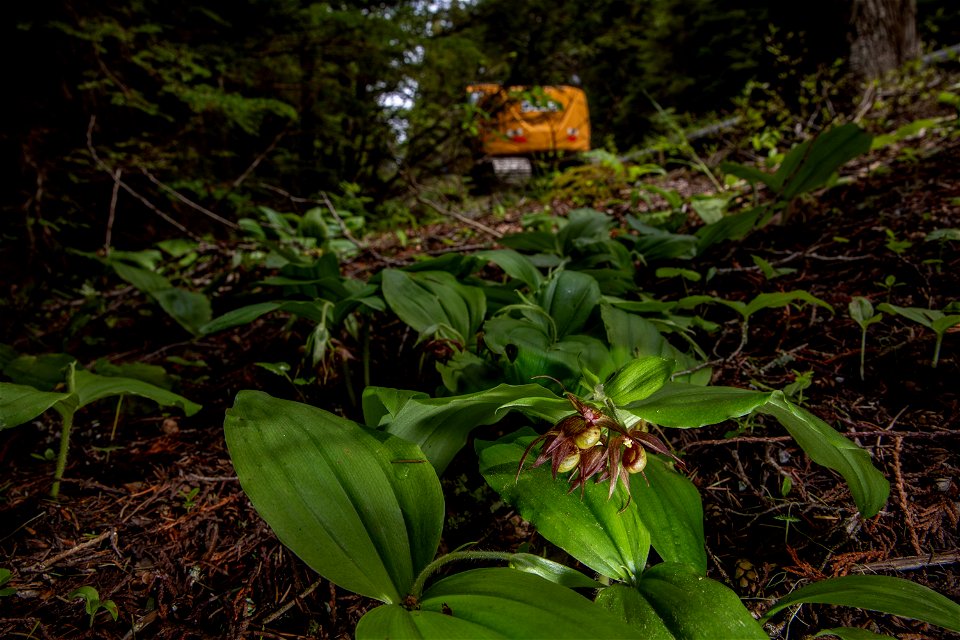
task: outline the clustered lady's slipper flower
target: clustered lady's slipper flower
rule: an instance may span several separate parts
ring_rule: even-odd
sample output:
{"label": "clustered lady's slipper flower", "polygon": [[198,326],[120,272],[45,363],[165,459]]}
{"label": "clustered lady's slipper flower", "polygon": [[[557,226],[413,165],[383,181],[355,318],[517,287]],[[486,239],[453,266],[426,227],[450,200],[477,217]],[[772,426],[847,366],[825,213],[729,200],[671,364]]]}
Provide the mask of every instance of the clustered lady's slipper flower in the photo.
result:
{"label": "clustered lady's slipper flower", "polygon": [[582,495],[588,479],[594,478],[596,482],[609,481],[608,498],[612,497],[619,481],[628,491],[628,500],[624,508],[630,503],[629,476],[638,473],[642,474],[647,463],[646,449],[669,456],[681,464],[662,440],[644,430],[641,426],[628,429],[598,409],[583,402],[571,393],[565,394],[577,412],[560,420],[554,427],[531,442],[523,453],[518,466],[517,480],[530,451],[539,443],[543,445],[533,464],[534,469],[550,459],[552,474],[555,480],[558,473],[569,473],[570,493],[579,487]]}

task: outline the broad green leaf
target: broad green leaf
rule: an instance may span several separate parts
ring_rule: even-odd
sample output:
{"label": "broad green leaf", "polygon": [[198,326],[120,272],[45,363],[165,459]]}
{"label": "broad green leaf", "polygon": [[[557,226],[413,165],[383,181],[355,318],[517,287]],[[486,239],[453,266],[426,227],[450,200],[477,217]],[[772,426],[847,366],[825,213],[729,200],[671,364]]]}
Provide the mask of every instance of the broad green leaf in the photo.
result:
{"label": "broad green leaf", "polygon": [[28,355],[24,354],[15,356],[3,369],[3,374],[9,378],[13,383],[31,386],[41,391],[52,391],[66,380],[66,368],[77,359],[72,356],[61,353],[54,354]]}
{"label": "broad green leaf", "polygon": [[680,428],[696,428],[745,415],[764,405],[771,397],[772,392],[762,392],[723,386],[703,387],[682,383],[670,382],[646,399],[628,404],[623,408],[638,417],[661,426]]}
{"label": "broad green leaf", "polygon": [[936,310],[914,307],[903,307],[886,303],[882,303],[877,306],[878,310],[907,318],[924,326],[932,329],[933,320],[938,317],[942,317],[944,315]]}
{"label": "broad green leaf", "polygon": [[665,267],[656,268],[655,275],[658,278],[666,278],[681,277],[686,280],[694,282],[700,281],[703,277],[697,272],[689,269]]}
{"label": "broad green leaf", "polygon": [[521,281],[534,291],[538,289],[543,280],[541,273],[527,257],[511,249],[499,249],[483,251],[474,254],[477,258],[492,262],[498,266],[509,276]]}
{"label": "broad green leaf", "polygon": [[393,420],[400,409],[409,400],[413,398],[424,399],[430,398],[428,394],[417,391],[374,386],[368,386],[363,390],[361,405],[365,424],[369,427],[378,427]]}
{"label": "broad green leaf", "polygon": [[535,524],[540,534],[601,575],[631,583],[635,583],[646,564],[650,537],[639,516],[637,503],[633,501],[623,509],[628,498],[620,486],[608,500],[608,485],[591,482],[586,483],[582,497],[579,490],[569,494],[566,476],[552,477],[549,463],[533,469],[532,462],[536,452],[531,452],[518,478],[517,472],[520,459],[525,449],[534,440],[533,436],[510,434],[492,444],[483,442],[479,447],[480,469],[487,482],[503,499],[517,508],[523,518]]}
{"label": "broad green leaf", "polygon": [[698,489],[686,476],[674,470],[659,456],[649,455],[645,475],[637,474],[631,476],[631,493],[639,508],[638,513],[650,535],[652,546],[664,561],[686,564],[702,575],[706,574],[707,560],[705,546],[702,503]]}
{"label": "broad green leaf", "polygon": [[642,255],[647,262],[672,258],[689,259],[696,255],[698,240],[695,236],[690,235],[673,233],[644,224],[631,216],[627,216],[627,220],[631,227],[640,233],[634,239],[633,250]]}
{"label": "broad green leaf", "polygon": [[940,336],[950,328],[960,323],[960,315],[948,315],[937,318],[935,318],[931,324],[931,328]]}
{"label": "broad green leaf", "polygon": [[35,418],[51,408],[59,401],[66,399],[72,394],[41,391],[29,386],[0,382],[0,429],[4,429],[22,424]]}
{"label": "broad green leaf", "polygon": [[555,394],[544,387],[536,384],[516,386],[503,384],[492,389],[466,395],[440,398],[425,398],[411,397],[398,409],[396,415],[384,426],[387,432],[418,445],[440,475],[456,454],[466,445],[469,433],[478,426],[493,424],[501,420],[511,408],[501,409],[501,407],[524,397],[556,398]]}
{"label": "broad green leaf", "polygon": [[676,640],[677,636],[673,635],[648,600],[633,586],[622,584],[615,584],[601,590],[596,597],[596,604],[614,614],[621,620],[637,630],[638,637],[648,640]]}
{"label": "broad green leaf", "polygon": [[137,289],[144,293],[151,294],[154,292],[173,288],[173,284],[168,279],[151,269],[142,268],[133,266],[120,261],[113,260],[108,263],[115,271],[119,277],[135,287]]}
{"label": "broad green leaf", "polygon": [[948,241],[960,241],[960,228],[942,228],[933,231],[927,234],[924,239],[926,242],[937,241],[945,242]]}
{"label": "broad green leaf", "polygon": [[556,273],[543,290],[539,301],[541,306],[555,320],[558,338],[580,332],[601,298],[600,288],[596,280],[590,276],[580,272],[563,270]]}
{"label": "broad green leaf", "polygon": [[783,609],[792,605],[804,603],[816,603],[855,607],[918,620],[960,633],[960,604],[929,588],[901,578],[877,575],[849,575],[820,581],[800,588],[780,600],[765,614],[764,621]]}
{"label": "broad green leaf", "polygon": [[195,335],[200,335],[202,326],[209,323],[213,315],[209,299],[203,294],[174,287],[171,282],[158,273],[112,260],[110,264],[119,276],[141,291],[153,297],[168,314],[183,327]]}
{"label": "broad green leaf", "polygon": [[811,141],[799,144],[789,152],[774,177],[782,198],[788,200],[826,185],[831,176],[845,163],[869,151],[873,136],[851,122],[825,131]]}
{"label": "broad green leaf", "polygon": [[698,241],[696,250],[697,254],[701,254],[709,247],[722,241],[742,239],[753,229],[761,215],[766,211],[763,207],[755,207],[742,212],[726,216],[717,222],[702,227],[694,233]]}
{"label": "broad green leaf", "polygon": [[467,344],[472,343],[486,312],[486,300],[482,289],[461,284],[449,273],[441,271],[407,272],[394,269],[387,269],[382,272],[382,289],[385,300],[392,310],[403,321],[421,334],[436,333],[440,327],[449,327]]}
{"label": "broad green leaf", "polygon": [[889,483],[873,465],[869,453],[838,433],[826,423],[806,410],[787,401],[781,392],[774,392],[768,403],[758,410],[771,415],[778,420],[814,462],[836,471],[846,480],[856,504],[863,517],[868,518],[877,514],[886,502],[890,489]]}
{"label": "broad green leaf", "polygon": [[704,576],[686,565],[669,562],[665,562],[654,566],[644,573],[637,587],[642,596],[646,599],[676,638],[683,640],[713,640],[724,638],[770,640],[761,625],[755,620],[733,591],[721,583]]}
{"label": "broad green leaf", "polygon": [[559,255],[561,252],[557,239],[557,235],[551,232],[543,231],[527,231],[524,232],[506,235],[499,242],[505,246],[515,250],[536,253],[555,254]]}
{"label": "broad green leaf", "polygon": [[864,331],[869,325],[882,320],[882,313],[876,314],[872,304],[867,298],[860,296],[853,297],[848,305],[848,312],[851,317]]}
{"label": "broad green leaf", "polygon": [[646,398],[661,388],[669,379],[674,367],[674,361],[654,356],[648,356],[635,359],[623,366],[608,378],[603,385],[603,393],[617,405],[623,405],[642,400]]}
{"label": "broad green leaf", "polygon": [[571,590],[534,575],[508,568],[481,568],[455,574],[438,582],[426,590],[421,601],[421,611],[446,612],[451,617],[473,623],[501,637],[522,639],[541,638],[552,640],[594,638],[641,638],[638,633],[586,598]]}
{"label": "broad green leaf", "polygon": [[194,335],[201,335],[201,328],[212,320],[211,303],[207,297],[201,293],[178,288],[171,288],[150,293],[157,301],[163,310],[182,326]]}
{"label": "broad green leaf", "polygon": [[763,184],[775,190],[778,186],[772,175],[755,167],[734,162],[725,161],[720,163],[719,167],[722,172],[744,180],[751,184]]}
{"label": "broad green leaf", "polygon": [[241,391],[227,414],[224,427],[228,448],[242,486],[256,508],[282,542],[318,573],[344,588],[389,603],[399,603],[407,593],[419,572],[433,559],[437,549],[444,516],[444,504],[438,477],[416,445],[304,404],[277,399],[259,391]]}
{"label": "broad green leaf", "polygon": [[18,589],[14,587],[7,587],[5,586],[10,580],[12,576],[12,572],[8,569],[4,568],[0,568],[0,597],[7,597],[17,593]]}
{"label": "broad green leaf", "polygon": [[586,245],[608,239],[613,222],[612,216],[591,208],[572,209],[567,215],[566,223],[558,233],[557,238],[558,242],[563,249],[564,255],[570,255],[575,249],[582,249]]}
{"label": "broad green leaf", "polygon": [[719,221],[723,218],[728,201],[728,197],[718,197],[710,195],[695,195],[690,199],[690,204],[693,209],[705,224],[713,224]]}
{"label": "broad green leaf", "polygon": [[567,566],[540,556],[527,553],[515,553],[509,563],[511,568],[537,575],[552,582],[568,588],[583,588],[594,589],[602,587],[601,583],[589,578],[582,573]]}
{"label": "broad green leaf", "polygon": [[106,376],[97,375],[78,368],[75,375],[75,391],[79,399],[79,406],[82,407],[107,397],[125,394],[143,397],[153,401],[163,406],[179,406],[188,417],[200,411],[201,406],[179,395],[167,390],[133,378]]}
{"label": "broad green leaf", "polygon": [[[678,369],[690,368],[699,364],[697,360],[680,351],[666,340],[654,324],[646,319],[605,303],[601,305],[601,317],[604,324],[608,341],[610,345],[611,363],[615,366],[622,366],[640,356],[656,356],[675,361]],[[708,384],[711,374],[711,369],[706,367],[689,377],[691,382]]]}
{"label": "broad green leaf", "polygon": [[795,290],[787,292],[781,292],[761,293],[747,303],[736,301],[720,299],[716,299],[717,302],[735,310],[745,319],[749,319],[754,313],[763,309],[782,307],[797,302],[804,302],[824,307],[833,313],[833,306],[803,290]]}
{"label": "broad green leaf", "polygon": [[851,627],[840,627],[829,629],[821,630],[812,637],[816,638],[830,636],[835,636],[843,640],[886,640],[894,637],[875,633],[866,629]]}
{"label": "broad green leaf", "polygon": [[441,612],[421,610],[409,610],[395,604],[373,608],[361,618],[355,630],[356,640],[482,640],[500,640],[507,637],[481,625]]}
{"label": "broad green leaf", "polygon": [[208,335],[234,327],[248,324],[260,317],[276,310],[282,306],[282,302],[263,302],[238,308],[230,311],[214,319],[200,327],[200,331],[201,335]]}
{"label": "broad green leaf", "polygon": [[173,387],[175,380],[166,371],[163,367],[140,362],[130,362],[116,364],[102,358],[97,360],[93,366],[93,371],[100,375],[133,378],[167,390]]}

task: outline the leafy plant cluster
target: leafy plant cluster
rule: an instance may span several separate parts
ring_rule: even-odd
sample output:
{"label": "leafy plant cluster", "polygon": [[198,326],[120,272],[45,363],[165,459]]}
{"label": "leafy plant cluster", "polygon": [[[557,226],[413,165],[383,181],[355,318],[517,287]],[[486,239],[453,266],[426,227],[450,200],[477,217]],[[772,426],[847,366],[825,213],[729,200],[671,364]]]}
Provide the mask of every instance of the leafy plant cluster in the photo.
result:
{"label": "leafy plant cluster", "polygon": [[[729,310],[739,318],[743,350],[756,313],[789,306],[834,309],[805,290],[769,291],[744,301],[699,294],[661,301],[640,286],[652,265],[663,260],[689,259],[788,213],[795,199],[833,182],[838,167],[870,146],[870,136],[847,124],[792,149],[774,174],[736,164],[725,169],[756,186],[754,202],[746,205],[733,194],[684,202],[678,195],[639,183],[636,194],[655,194],[671,205],[667,211],[627,216],[624,229],[609,215],[590,208],[574,209],[564,218],[534,213],[496,249],[437,257],[383,269],[365,281],[343,275],[339,259],[356,248],[343,229],[359,222],[328,220],[320,208],[299,216],[263,208],[260,218],[241,222],[254,247],[237,256],[276,271],[256,284],[273,295],[214,317],[210,296],[179,285],[175,273],[164,273],[159,252],[111,253],[96,258],[152,299],[193,336],[204,336],[275,314],[309,323],[306,359],[312,368],[327,366],[336,345],[347,338],[359,348],[364,384],[361,393],[346,385],[362,413],[362,424],[310,406],[251,391],[240,392],[224,424],[228,448],[243,489],[279,538],[311,567],[336,584],[385,604],[366,613],[356,630],[357,637],[580,636],[584,619],[595,637],[767,637],[761,624],[788,607],[806,602],[855,606],[915,618],[960,632],[960,607],[931,590],[894,577],[848,576],[806,586],[768,607],[758,623],[731,589],[708,577],[699,490],[681,471],[665,433],[761,415],[780,424],[813,461],[842,475],[862,517],[869,518],[881,510],[891,489],[866,452],[778,390],[761,391],[710,386],[711,364],[700,342],[718,327],[699,310]],[[25,356],[6,349],[2,365],[10,383],[0,383],[0,427],[17,426],[53,408],[64,421],[52,495],[58,494],[76,410],[105,397],[135,395],[194,414],[200,407],[162,386],[157,370],[97,363],[91,372],[66,355]],[[460,549],[437,557],[445,507],[439,478],[479,427],[499,423],[506,417],[527,425],[491,442],[473,439],[478,465],[489,486],[591,574],[532,554]],[[370,385],[370,329],[386,316],[409,327],[436,369],[440,384],[434,393]],[[879,309],[919,322],[937,333],[935,364],[943,334],[959,316],[885,305]],[[440,569],[461,561],[496,561],[508,566],[455,572],[437,580]],[[675,221],[688,204],[705,222],[695,233],[681,233]],[[197,246],[164,247],[183,269],[195,261]],[[849,311],[865,330],[873,312],[859,300]],[[657,273],[697,283],[702,274],[669,267]],[[783,274],[758,257],[757,266],[771,279]],[[822,632],[855,639],[857,630],[833,629]],[[106,606],[82,594],[92,615]],[[774,197],[761,203],[760,184]],[[266,363],[286,376],[288,366]]]}

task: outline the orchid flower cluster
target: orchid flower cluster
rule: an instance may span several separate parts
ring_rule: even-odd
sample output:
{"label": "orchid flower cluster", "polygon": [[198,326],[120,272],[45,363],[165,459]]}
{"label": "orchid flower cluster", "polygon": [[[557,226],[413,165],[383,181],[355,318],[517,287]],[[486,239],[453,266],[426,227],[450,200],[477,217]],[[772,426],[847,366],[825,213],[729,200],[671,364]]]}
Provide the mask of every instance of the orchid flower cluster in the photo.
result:
{"label": "orchid flower cluster", "polygon": [[569,473],[570,493],[580,487],[582,496],[587,481],[592,478],[597,482],[609,482],[608,498],[612,498],[619,481],[627,488],[628,500],[624,508],[630,503],[629,478],[631,474],[643,473],[647,463],[647,450],[667,455],[680,463],[663,441],[645,430],[646,423],[642,421],[635,427],[627,428],[616,419],[567,392],[566,396],[577,412],[563,418],[552,428],[532,441],[527,447],[520,460],[517,472],[517,480],[528,455],[539,443],[543,445],[533,464],[534,469],[549,460],[554,479],[561,473]]}

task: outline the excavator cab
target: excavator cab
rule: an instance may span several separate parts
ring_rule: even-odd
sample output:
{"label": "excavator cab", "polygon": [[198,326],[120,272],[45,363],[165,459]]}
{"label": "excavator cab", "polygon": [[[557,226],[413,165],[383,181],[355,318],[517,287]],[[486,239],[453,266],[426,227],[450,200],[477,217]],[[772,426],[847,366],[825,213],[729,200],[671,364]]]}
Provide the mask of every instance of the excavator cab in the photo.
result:
{"label": "excavator cab", "polygon": [[509,182],[522,182],[532,174],[531,158],[540,155],[563,156],[590,150],[590,132],[589,113],[585,94],[581,89],[567,85],[526,87],[520,86],[507,87],[488,83],[467,86],[468,99],[476,113],[476,130],[480,164],[490,163],[496,176]]}

